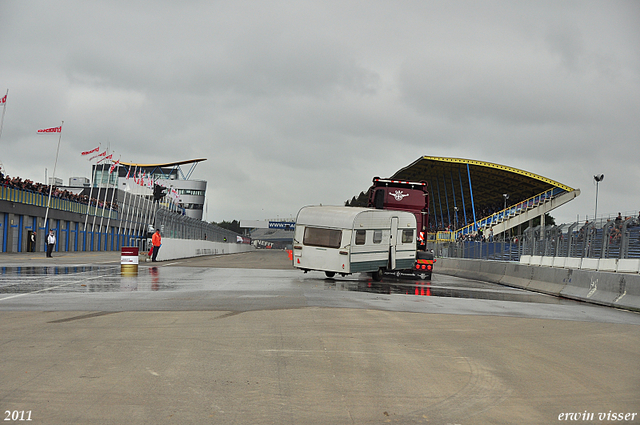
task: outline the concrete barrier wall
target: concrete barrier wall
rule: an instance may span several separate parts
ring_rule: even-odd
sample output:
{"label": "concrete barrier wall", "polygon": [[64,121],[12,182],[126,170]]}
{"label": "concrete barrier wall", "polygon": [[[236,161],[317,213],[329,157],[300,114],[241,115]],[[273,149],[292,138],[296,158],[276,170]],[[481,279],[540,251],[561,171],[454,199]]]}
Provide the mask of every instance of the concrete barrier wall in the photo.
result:
{"label": "concrete barrier wall", "polygon": [[563,257],[544,257],[538,256],[522,255],[519,262],[521,264],[535,266],[542,266],[577,269],[593,271],[605,271],[623,273],[640,273],[640,259],[611,259],[585,258]]}
{"label": "concrete barrier wall", "polygon": [[158,253],[157,259],[161,261],[165,261],[169,260],[194,257],[205,255],[214,255],[234,253],[252,251],[256,248],[248,244],[229,243],[198,240],[163,238],[161,247]]}
{"label": "concrete barrier wall", "polygon": [[621,273],[593,270],[539,266],[510,262],[448,258],[438,258],[433,272],[443,274],[501,284],[505,285],[592,303],[631,310],[640,311],[640,275],[635,273]]}

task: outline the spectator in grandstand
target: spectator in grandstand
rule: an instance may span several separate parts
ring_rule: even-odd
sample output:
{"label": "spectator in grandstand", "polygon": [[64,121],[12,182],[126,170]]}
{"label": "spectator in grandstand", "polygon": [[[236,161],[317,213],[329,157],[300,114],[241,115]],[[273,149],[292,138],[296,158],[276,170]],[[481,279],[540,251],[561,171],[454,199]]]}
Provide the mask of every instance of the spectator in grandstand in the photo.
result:
{"label": "spectator in grandstand", "polygon": [[578,241],[582,241],[584,238],[587,232],[587,230],[590,224],[588,220],[586,220],[584,225],[580,228],[578,235]]}
{"label": "spectator in grandstand", "polygon": [[610,235],[610,243],[617,243],[620,241],[622,234],[620,228],[619,228],[616,226],[611,230]]}
{"label": "spectator in grandstand", "polygon": [[615,220],[615,226],[617,227],[621,225],[623,219],[620,212],[619,211],[618,215]]}
{"label": "spectator in grandstand", "polygon": [[[23,180],[19,177],[10,178],[10,177],[0,172],[0,186],[7,187],[48,195],[50,187],[41,183],[36,183],[28,179]],[[54,186],[51,190],[52,197],[54,197],[89,205],[89,200],[88,196],[84,195],[75,194],[67,190],[61,190]],[[103,204],[110,209],[117,209],[117,203],[112,204],[108,202],[99,201],[92,197],[91,202],[91,206],[94,206],[99,203],[99,207],[102,208]]]}

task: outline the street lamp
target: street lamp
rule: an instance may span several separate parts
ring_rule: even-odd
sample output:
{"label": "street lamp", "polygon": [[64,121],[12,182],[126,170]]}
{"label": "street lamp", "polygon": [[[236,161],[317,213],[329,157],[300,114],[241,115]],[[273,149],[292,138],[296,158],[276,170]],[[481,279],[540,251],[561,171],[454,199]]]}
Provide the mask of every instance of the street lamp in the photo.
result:
{"label": "street lamp", "polygon": [[595,204],[594,219],[594,223],[597,218],[597,208],[598,194],[599,182],[603,181],[604,177],[604,174],[599,174],[601,175],[594,175],[594,179],[596,183],[596,191]]}
{"label": "street lamp", "polygon": [[456,206],[454,206],[455,216],[455,223],[454,230],[455,232],[458,228],[458,207]]}

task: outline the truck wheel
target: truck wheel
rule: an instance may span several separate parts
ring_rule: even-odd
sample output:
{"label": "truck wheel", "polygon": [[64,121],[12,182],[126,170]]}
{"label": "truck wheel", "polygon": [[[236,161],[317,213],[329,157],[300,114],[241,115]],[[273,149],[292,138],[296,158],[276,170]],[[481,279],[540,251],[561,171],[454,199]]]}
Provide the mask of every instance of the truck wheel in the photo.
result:
{"label": "truck wheel", "polygon": [[327,271],[325,271],[325,274],[327,278],[333,278],[335,276],[335,272]]}

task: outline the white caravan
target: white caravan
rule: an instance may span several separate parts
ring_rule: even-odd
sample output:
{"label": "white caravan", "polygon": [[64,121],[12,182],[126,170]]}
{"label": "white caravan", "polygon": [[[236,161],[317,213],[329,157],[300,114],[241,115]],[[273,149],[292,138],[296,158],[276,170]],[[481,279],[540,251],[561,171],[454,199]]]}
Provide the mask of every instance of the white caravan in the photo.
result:
{"label": "white caravan", "polygon": [[293,266],[306,272],[312,270],[324,271],[327,277],[332,277],[337,273],[343,275],[362,272],[372,273],[374,279],[379,280],[383,271],[412,269],[416,258],[416,217],[410,212],[363,208],[331,206],[308,206],[302,208],[297,216],[293,242]]}

